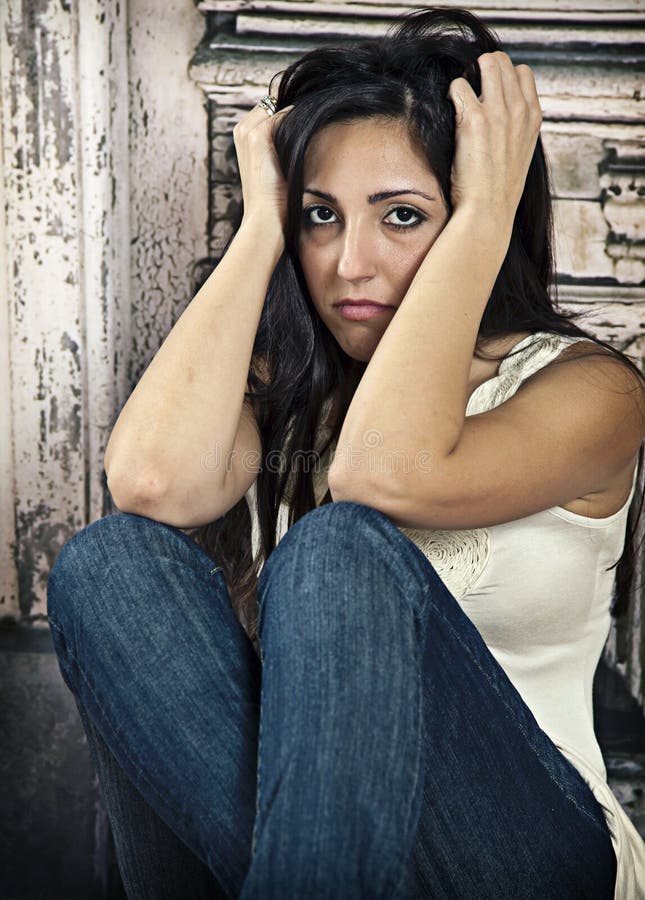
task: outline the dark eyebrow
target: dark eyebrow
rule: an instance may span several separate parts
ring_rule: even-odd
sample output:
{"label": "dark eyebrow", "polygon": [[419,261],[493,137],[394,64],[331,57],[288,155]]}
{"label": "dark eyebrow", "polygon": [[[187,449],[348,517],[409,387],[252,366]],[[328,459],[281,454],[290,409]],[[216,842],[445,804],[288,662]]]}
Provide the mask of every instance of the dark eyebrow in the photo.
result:
{"label": "dark eyebrow", "polygon": [[[435,201],[437,198],[428,195],[420,191],[412,189],[400,189],[396,190],[379,192],[368,196],[368,200],[369,204],[375,204],[384,200],[407,194],[417,195],[422,197],[431,202]],[[337,198],[330,194],[313,188],[307,188],[304,192],[317,196],[331,203],[338,204]]]}

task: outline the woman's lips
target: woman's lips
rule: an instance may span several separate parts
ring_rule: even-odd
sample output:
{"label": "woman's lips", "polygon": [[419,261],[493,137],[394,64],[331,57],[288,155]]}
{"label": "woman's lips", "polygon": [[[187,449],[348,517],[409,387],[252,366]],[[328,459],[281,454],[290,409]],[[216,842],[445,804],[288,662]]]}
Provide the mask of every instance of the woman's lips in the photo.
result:
{"label": "woman's lips", "polygon": [[336,306],[343,318],[354,320],[363,320],[379,316],[385,313],[394,311],[394,307],[383,305],[368,301],[360,302],[342,302]]}

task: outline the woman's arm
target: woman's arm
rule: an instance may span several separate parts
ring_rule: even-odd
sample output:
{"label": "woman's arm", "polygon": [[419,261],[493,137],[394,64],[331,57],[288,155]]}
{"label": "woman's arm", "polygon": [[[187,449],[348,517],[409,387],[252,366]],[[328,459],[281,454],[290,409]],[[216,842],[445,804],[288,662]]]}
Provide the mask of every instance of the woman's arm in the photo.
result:
{"label": "woman's arm", "polygon": [[256,476],[260,463],[260,438],[249,408],[243,404],[252,350],[270,277],[283,250],[284,188],[272,144],[271,129],[281,113],[270,119],[262,108],[255,107],[234,130],[245,203],[244,220],[222,260],[178,320],[143,375],[122,410],[109,439],[105,459],[109,488],[119,509],[134,512],[182,527],[204,524],[224,514],[244,494]]}
{"label": "woman's arm", "polygon": [[[532,74],[526,65],[514,68],[505,53],[482,55],[482,99],[478,100],[463,78],[453,82],[450,93],[459,113],[453,180],[454,213],[431,248],[369,362],[343,424],[328,481],[334,499],[369,503],[403,524],[437,528],[476,527],[512,519],[598,490],[634,456],[642,435],[642,420],[637,413],[632,376],[617,373],[617,363],[603,358],[568,361],[535,379],[503,406],[479,416],[465,417],[469,373],[483,312],[509,244],[513,220],[539,130],[541,115]],[[617,423],[621,424],[620,440],[616,441]]]}

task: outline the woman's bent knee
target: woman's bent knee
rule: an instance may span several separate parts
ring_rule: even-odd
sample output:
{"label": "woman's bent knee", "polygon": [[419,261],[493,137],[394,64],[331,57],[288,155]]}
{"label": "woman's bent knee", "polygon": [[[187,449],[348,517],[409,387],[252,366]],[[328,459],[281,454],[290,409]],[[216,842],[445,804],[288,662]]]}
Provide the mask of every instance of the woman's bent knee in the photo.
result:
{"label": "woman's bent knee", "polygon": [[108,567],[115,557],[120,557],[127,552],[129,542],[137,543],[141,530],[140,517],[125,513],[120,513],[97,520],[72,536],[63,546],[50,572],[47,589],[50,619],[55,607],[68,600],[71,593],[89,577],[93,578],[102,570]]}
{"label": "woman's bent knee", "polygon": [[176,561],[209,578],[219,568],[213,561],[191,538],[172,526],[130,513],[118,513],[95,521],[74,535],[63,547],[50,573],[47,590],[48,614],[51,622],[61,627],[64,620],[75,616],[88,599],[100,589],[109,570],[111,578],[124,582],[145,582],[148,577],[154,581],[160,559]]}
{"label": "woman's bent knee", "polygon": [[[328,577],[332,568],[341,582],[352,574],[360,582],[375,576],[389,583],[403,587],[410,598],[416,593],[424,603],[427,598],[429,584],[433,589],[432,594],[447,593],[446,589],[431,563],[419,548],[381,511],[367,505],[350,501],[340,501],[318,507],[299,519],[285,534],[265,564],[257,587],[260,603],[267,583],[273,576],[291,578],[299,585],[304,577]],[[360,576],[361,571],[365,573],[365,579]]]}

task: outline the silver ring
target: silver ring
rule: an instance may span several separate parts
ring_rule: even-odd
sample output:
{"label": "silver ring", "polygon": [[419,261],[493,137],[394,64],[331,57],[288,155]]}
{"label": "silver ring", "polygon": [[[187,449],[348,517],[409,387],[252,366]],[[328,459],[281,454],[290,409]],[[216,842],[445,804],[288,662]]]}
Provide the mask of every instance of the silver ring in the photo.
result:
{"label": "silver ring", "polygon": [[270,117],[275,114],[277,106],[277,100],[268,94],[260,99],[259,103],[265,110]]}

